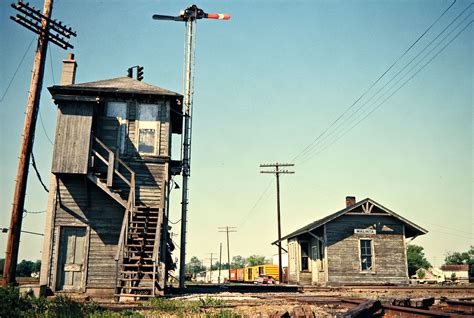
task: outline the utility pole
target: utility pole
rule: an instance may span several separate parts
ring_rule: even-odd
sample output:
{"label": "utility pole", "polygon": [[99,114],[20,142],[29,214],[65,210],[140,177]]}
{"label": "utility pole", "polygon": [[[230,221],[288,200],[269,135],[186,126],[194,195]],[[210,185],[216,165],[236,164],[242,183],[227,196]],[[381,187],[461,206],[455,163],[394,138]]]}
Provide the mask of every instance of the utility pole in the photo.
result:
{"label": "utility pole", "polygon": [[225,227],[218,227],[218,232],[225,232],[227,237],[227,245],[228,263],[229,267],[228,268],[228,276],[230,279],[230,267],[231,269],[230,262],[230,250],[229,237],[229,233],[232,233],[237,232],[236,227],[231,227],[227,226]]}
{"label": "utility pole", "polygon": [[222,260],[222,242],[220,242],[220,246],[219,259],[219,273],[218,282],[220,285],[221,281],[221,276]]}
{"label": "utility pole", "polygon": [[63,26],[61,22],[57,22],[50,19],[53,7],[53,0],[45,0],[43,9],[43,13],[19,0],[17,4],[12,4],[11,7],[18,11],[15,17],[11,16],[10,19],[39,35],[34,61],[26,110],[24,126],[22,137],[14,196],[6,251],[2,285],[4,286],[15,283],[16,279],[15,273],[17,264],[23,213],[25,200],[30,159],[33,147],[36,124],[42,86],[48,42],[52,42],[64,49],[73,48],[63,37],[69,38],[77,35],[70,28]]}
{"label": "utility pole", "polygon": [[209,277],[211,284],[212,282],[212,272],[213,258],[214,260],[213,255],[214,253],[211,252],[210,254],[210,258],[208,258],[210,261],[210,267],[209,271],[210,277],[209,275],[210,279]]}
{"label": "utility pole", "polygon": [[280,174],[294,174],[294,171],[280,170],[280,167],[287,167],[294,166],[294,164],[288,163],[278,163],[267,164],[261,164],[260,167],[265,168],[271,167],[276,169],[272,171],[267,170],[259,171],[262,173],[266,173],[275,174],[276,178],[277,194],[277,215],[278,237],[278,246],[279,268],[279,282],[282,283],[283,281],[282,259],[281,234],[281,229],[280,206],[280,189],[279,178]]}
{"label": "utility pole", "polygon": [[186,69],[185,83],[184,106],[183,112],[184,124],[182,151],[182,175],[183,179],[182,190],[181,210],[180,265],[180,271],[179,286],[181,289],[185,288],[185,265],[186,249],[187,217],[188,195],[189,188],[188,183],[190,175],[191,149],[192,123],[192,112],[194,88],[194,68],[195,62],[194,58],[195,48],[195,26],[196,20],[205,18],[210,19],[227,20],[231,19],[229,14],[220,14],[206,13],[195,5],[193,5],[182,11],[177,17],[173,16],[154,14],[152,19],[159,20],[181,21],[186,23],[185,71]]}

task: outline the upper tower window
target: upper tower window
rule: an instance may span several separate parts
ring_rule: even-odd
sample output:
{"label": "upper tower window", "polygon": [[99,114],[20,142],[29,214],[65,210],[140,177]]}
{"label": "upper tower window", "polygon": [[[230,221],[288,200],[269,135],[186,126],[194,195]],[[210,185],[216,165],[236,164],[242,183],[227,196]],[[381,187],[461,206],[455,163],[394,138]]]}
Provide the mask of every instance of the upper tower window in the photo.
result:
{"label": "upper tower window", "polygon": [[138,111],[138,152],[142,154],[154,155],[158,155],[159,143],[158,145],[159,137],[159,105],[155,104],[139,104]]}
{"label": "upper tower window", "polygon": [[105,117],[106,118],[102,118],[99,127],[100,132],[99,137],[102,141],[114,151],[118,150],[120,154],[124,153],[126,135],[127,135],[127,102],[108,102],[106,106]]}

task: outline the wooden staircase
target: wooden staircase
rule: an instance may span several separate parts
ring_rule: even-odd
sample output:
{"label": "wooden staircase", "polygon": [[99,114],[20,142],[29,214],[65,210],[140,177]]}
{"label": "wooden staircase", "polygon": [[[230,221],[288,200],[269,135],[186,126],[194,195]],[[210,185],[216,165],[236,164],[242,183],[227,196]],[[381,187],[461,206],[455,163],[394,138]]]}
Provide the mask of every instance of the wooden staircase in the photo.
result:
{"label": "wooden staircase", "polygon": [[116,296],[118,298],[129,298],[136,299],[156,296],[156,291],[161,289],[157,277],[160,269],[154,256],[156,250],[159,245],[159,233],[157,233],[157,227],[159,220],[159,210],[155,208],[143,207],[137,207],[130,219],[128,229],[125,247],[119,273]]}
{"label": "wooden staircase", "polygon": [[125,208],[117,251],[115,258],[116,267],[115,274],[115,300],[137,300],[152,297],[162,293],[164,288],[164,267],[160,261],[160,243],[162,219],[162,211],[155,207],[150,207],[136,204],[135,190],[135,172],[110,149],[96,137],[93,136],[91,168],[87,176],[95,184]]}

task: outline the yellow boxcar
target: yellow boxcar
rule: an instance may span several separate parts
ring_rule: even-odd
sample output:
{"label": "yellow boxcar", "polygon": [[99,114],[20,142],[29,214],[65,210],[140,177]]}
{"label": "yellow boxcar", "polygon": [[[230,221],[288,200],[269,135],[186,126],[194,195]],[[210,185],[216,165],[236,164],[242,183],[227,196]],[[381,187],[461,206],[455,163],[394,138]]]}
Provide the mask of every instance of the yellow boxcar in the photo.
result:
{"label": "yellow boxcar", "polygon": [[253,266],[251,267],[245,267],[244,270],[244,281],[247,282],[253,282],[254,280],[258,275],[258,266]]}
{"label": "yellow boxcar", "polygon": [[254,282],[256,278],[260,275],[265,275],[272,276],[277,282],[279,278],[279,274],[278,265],[266,264],[262,265],[258,265],[256,266],[246,267],[244,269],[244,281],[247,282]]}

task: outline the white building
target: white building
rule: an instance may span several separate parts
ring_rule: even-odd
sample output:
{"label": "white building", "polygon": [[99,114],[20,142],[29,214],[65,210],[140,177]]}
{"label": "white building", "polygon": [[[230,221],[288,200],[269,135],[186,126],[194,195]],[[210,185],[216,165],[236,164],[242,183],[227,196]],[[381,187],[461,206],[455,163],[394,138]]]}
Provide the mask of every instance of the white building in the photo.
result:
{"label": "white building", "polygon": [[197,282],[206,283],[214,283],[212,284],[224,283],[229,277],[229,270],[225,269],[221,269],[220,276],[219,275],[219,270],[208,271],[202,272],[196,275],[196,280]]}
{"label": "white building", "polygon": [[[288,253],[282,253],[282,267],[288,267]],[[278,261],[279,256],[278,254],[274,254],[272,258],[272,264],[274,265],[278,265],[279,262]]]}

